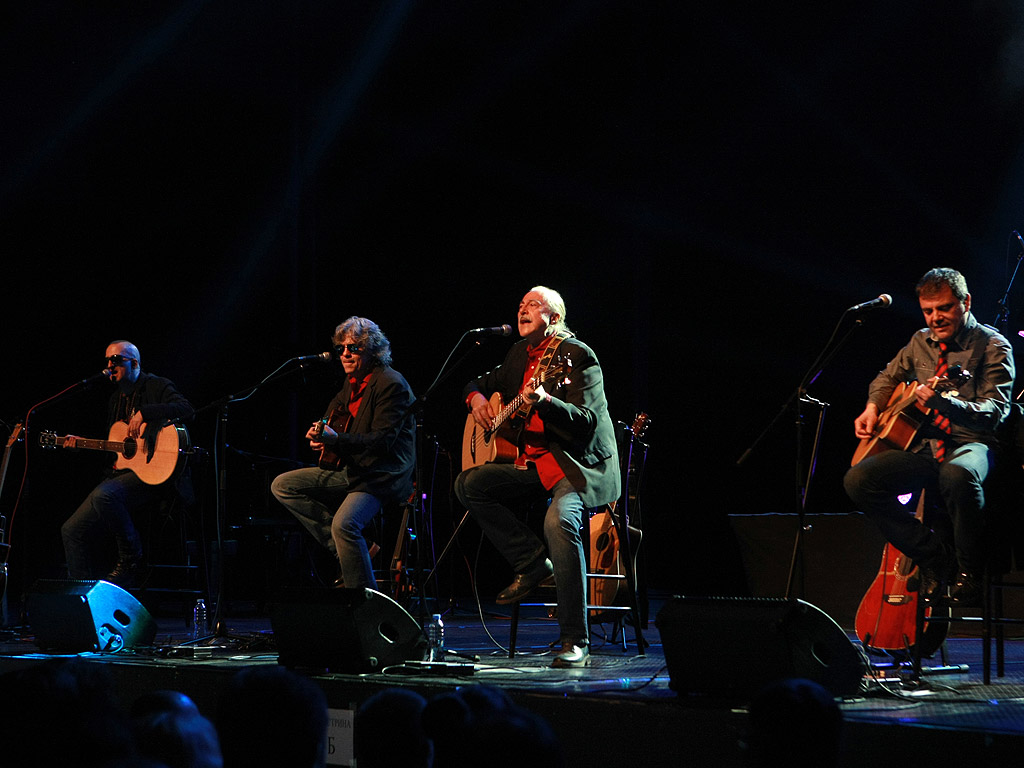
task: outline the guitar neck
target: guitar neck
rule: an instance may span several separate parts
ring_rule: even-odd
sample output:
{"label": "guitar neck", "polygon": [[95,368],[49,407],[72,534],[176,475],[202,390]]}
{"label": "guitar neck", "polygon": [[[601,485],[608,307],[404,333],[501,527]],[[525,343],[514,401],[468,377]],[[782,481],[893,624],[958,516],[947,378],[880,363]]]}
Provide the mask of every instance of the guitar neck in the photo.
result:
{"label": "guitar neck", "polygon": [[[496,430],[513,414],[520,412],[524,419],[532,406],[526,402],[524,393],[520,392],[506,405],[500,411],[495,418],[492,431]],[[542,365],[538,373],[530,379],[530,383],[535,387],[552,379],[557,379],[562,375],[563,366],[560,364],[549,371]]]}
{"label": "guitar neck", "polygon": [[520,393],[507,404],[506,404],[496,416],[494,420],[493,426],[491,431],[495,431],[514,413],[524,404],[524,393]]}
{"label": "guitar neck", "polygon": [[[75,438],[72,447],[80,449],[120,452],[124,449],[124,442],[98,439]],[[63,444],[63,439],[58,438],[58,445]]]}

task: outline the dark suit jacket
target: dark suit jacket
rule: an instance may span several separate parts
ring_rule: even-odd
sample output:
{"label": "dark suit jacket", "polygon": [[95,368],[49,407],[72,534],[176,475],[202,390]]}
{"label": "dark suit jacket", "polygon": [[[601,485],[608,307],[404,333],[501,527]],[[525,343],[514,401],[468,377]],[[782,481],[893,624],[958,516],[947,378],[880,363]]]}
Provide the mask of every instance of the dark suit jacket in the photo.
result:
{"label": "dark suit jacket", "polygon": [[[620,494],[621,482],[614,425],[609,414],[603,386],[603,373],[595,352],[573,337],[562,342],[556,354],[558,358],[569,358],[572,364],[568,383],[545,383],[544,387],[552,396],[552,402],[541,402],[534,406],[542,420],[549,447],[560,467],[588,507],[595,507],[617,500]],[[520,391],[528,360],[527,343],[524,339],[512,347],[501,365],[468,384],[464,390],[464,398],[477,391],[487,397],[499,391],[505,403],[514,398]]]}
{"label": "dark suit jacket", "polygon": [[[355,419],[333,448],[345,461],[351,490],[369,492],[384,500],[404,500],[412,492],[415,461],[415,419],[409,408],[414,401],[412,390],[402,375],[389,366],[376,367],[370,377]],[[326,416],[330,416],[336,408],[345,408],[350,397],[351,384],[347,379],[342,389],[331,401]]]}

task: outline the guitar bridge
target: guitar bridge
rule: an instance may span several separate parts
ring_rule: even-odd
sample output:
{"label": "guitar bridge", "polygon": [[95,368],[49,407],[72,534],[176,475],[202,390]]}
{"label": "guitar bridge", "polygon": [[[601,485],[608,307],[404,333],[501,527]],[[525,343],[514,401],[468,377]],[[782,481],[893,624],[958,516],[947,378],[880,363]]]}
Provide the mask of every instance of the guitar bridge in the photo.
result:
{"label": "guitar bridge", "polygon": [[887,594],[885,597],[885,603],[888,605],[899,606],[908,604],[911,600],[910,596],[903,594]]}

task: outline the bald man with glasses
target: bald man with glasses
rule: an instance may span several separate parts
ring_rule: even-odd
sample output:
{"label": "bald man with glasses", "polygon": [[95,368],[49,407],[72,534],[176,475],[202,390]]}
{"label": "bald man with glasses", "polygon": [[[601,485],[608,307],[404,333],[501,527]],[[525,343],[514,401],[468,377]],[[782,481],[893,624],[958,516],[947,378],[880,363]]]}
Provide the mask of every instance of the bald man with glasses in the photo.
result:
{"label": "bald man with glasses", "polygon": [[[143,556],[141,539],[132,516],[135,511],[155,501],[188,491],[183,485],[188,479],[178,473],[159,485],[146,482],[132,469],[110,466],[104,478],[64,523],[61,530],[69,577],[73,579],[91,580],[100,578],[123,587],[135,586]],[[107,425],[110,430],[119,422],[126,424],[126,437],[145,442],[170,423],[181,424],[195,416],[193,407],[171,380],[142,371],[139,349],[128,340],[110,342],[105,353],[107,378],[116,386],[107,405]],[[74,448],[78,437],[69,434],[64,440],[64,447]],[[116,546],[117,562],[110,563],[111,539]]]}

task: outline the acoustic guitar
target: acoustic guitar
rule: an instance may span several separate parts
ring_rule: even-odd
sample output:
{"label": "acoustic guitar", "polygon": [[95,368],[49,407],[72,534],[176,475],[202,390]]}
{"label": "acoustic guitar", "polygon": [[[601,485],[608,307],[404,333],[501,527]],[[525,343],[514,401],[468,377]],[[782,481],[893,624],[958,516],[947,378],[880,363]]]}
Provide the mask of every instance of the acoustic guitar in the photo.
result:
{"label": "acoustic guitar", "polygon": [[[920,645],[922,656],[930,656],[942,645],[948,630],[948,622],[925,622],[922,638],[916,637],[916,624],[920,570],[912,560],[893,546],[887,543],[884,548],[879,571],[860,603],[855,618],[855,631],[866,648],[877,650],[912,653],[915,646]],[[925,617],[931,617],[935,611],[944,611],[947,616],[950,609],[925,605]],[[915,516],[920,520],[923,515],[925,494],[922,489]]]}
{"label": "acoustic guitar", "polygon": [[39,442],[43,448],[50,449],[69,447],[81,449],[109,451],[117,454],[114,467],[118,470],[127,469],[132,471],[144,482],[151,485],[159,485],[174,477],[184,464],[190,448],[190,441],[186,430],[182,425],[168,424],[160,429],[153,440],[141,441],[128,435],[128,423],[118,421],[113,424],[106,440],[75,437],[72,445],[65,445],[66,437],[57,435],[51,431],[40,433]]}
{"label": "acoustic guitar", "polygon": [[[617,502],[613,502],[590,517],[590,573],[597,575],[625,576],[625,566],[621,553],[621,544],[618,514],[616,510]],[[591,605],[606,606],[614,605],[622,579],[590,578],[590,601]],[[639,478],[639,467],[635,466],[635,455],[630,451],[625,470],[627,479],[625,491],[631,503],[637,498]],[[635,442],[641,439],[652,421],[647,413],[641,412],[636,416],[630,431],[630,439]],[[636,572],[636,555],[642,539],[642,531],[627,522],[626,526],[630,540],[630,548],[633,555],[633,572]],[[591,611],[592,620],[599,621],[602,615],[599,611]]]}
{"label": "acoustic guitar", "polygon": [[414,510],[415,499],[417,491],[415,487],[406,502],[402,504],[402,514],[399,526],[399,531],[391,561],[389,572],[392,590],[392,598],[401,604],[405,604],[414,594],[414,587],[410,577],[407,559],[409,547],[414,537],[409,525],[410,517]]}
{"label": "acoustic guitar", "polygon": [[[467,416],[463,435],[462,468],[464,470],[490,462],[507,463],[514,462],[520,454],[519,443],[520,432],[529,414],[530,406],[521,392],[505,405],[500,392],[495,392],[490,399],[491,406],[496,415],[491,427],[486,429],[477,424],[472,414]],[[566,358],[552,366],[542,367],[537,374],[530,380],[534,388],[548,382],[567,383],[571,369],[571,360]]]}
{"label": "acoustic guitar", "polygon": [[[8,560],[10,552],[10,546],[7,528],[7,521],[4,516],[0,515],[0,601],[6,592],[8,577]],[[6,445],[0,469],[0,499],[2,499],[3,490],[13,446],[22,439],[24,428],[23,423],[19,422],[12,430]]]}
{"label": "acoustic guitar", "polygon": [[[314,440],[318,441],[322,438],[324,427],[328,426],[340,435],[347,432],[351,418],[351,414],[347,407],[341,406],[333,410],[331,414],[315,423],[312,435]],[[324,444],[317,464],[323,470],[338,471],[343,467],[346,459],[336,450],[336,446]]]}
{"label": "acoustic guitar", "polygon": [[[916,392],[920,384],[915,381],[897,385],[890,397],[886,407],[878,417],[872,436],[861,440],[853,455],[851,466],[872,455],[890,449],[905,450],[913,443],[920,428],[930,420],[933,410],[920,407],[916,400]],[[959,366],[952,366],[947,376],[930,378],[928,386],[945,397],[957,396],[956,389],[972,377]]]}

